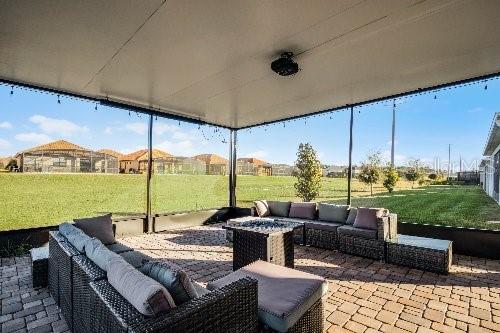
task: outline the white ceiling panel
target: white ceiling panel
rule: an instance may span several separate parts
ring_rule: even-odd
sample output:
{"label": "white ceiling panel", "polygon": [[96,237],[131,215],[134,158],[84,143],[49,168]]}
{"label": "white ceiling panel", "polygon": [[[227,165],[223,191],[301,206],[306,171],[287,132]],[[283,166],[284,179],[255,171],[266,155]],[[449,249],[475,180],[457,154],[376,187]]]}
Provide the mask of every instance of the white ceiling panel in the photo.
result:
{"label": "white ceiling panel", "polygon": [[[256,1],[204,0],[141,1],[137,0],[93,1],[30,1],[0,2],[0,75],[3,79],[26,83],[158,110],[233,128],[239,128],[302,115],[424,88],[500,72],[500,1],[490,0],[343,0],[339,1],[321,0]],[[271,71],[270,64],[283,51],[293,51],[302,71],[291,77],[280,77]]]}

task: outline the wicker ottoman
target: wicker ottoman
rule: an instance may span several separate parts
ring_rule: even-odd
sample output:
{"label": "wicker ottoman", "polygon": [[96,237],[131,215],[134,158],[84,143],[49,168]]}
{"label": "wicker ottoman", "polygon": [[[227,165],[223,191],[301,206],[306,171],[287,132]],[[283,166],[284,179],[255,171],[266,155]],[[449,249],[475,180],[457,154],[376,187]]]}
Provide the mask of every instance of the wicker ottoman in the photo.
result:
{"label": "wicker ottoman", "polygon": [[258,284],[259,332],[266,332],[323,333],[324,325],[324,319],[322,298],[328,290],[328,283],[323,277],[261,261],[257,261],[215,281],[210,282],[207,287],[210,291],[227,285],[242,278],[247,277],[257,280]]}
{"label": "wicker ottoman", "polygon": [[452,260],[452,242],[447,240],[433,239],[399,234],[396,238],[387,240],[386,245],[387,249],[386,253],[387,257],[387,262],[419,269],[426,271],[431,271],[439,273],[448,273]]}
{"label": "wicker ottoman", "polygon": [[41,247],[39,248],[34,248],[30,250],[30,254],[32,263],[32,276],[33,288],[46,287],[48,283],[48,269],[49,247]]}

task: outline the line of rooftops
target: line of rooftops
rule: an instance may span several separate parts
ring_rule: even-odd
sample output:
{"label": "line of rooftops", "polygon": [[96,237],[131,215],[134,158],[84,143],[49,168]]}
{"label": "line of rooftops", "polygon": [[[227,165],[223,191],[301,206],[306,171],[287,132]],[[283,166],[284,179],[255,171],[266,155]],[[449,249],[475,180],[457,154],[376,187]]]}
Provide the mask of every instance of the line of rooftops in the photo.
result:
{"label": "line of rooftops", "polygon": [[[24,172],[58,172],[79,173],[83,172],[140,174],[146,172],[148,167],[148,149],[143,149],[127,154],[123,154],[110,149],[91,150],[64,140],[58,140],[19,152],[12,158],[4,159],[14,159],[17,163],[15,171]],[[190,174],[227,175],[229,170],[229,162],[226,158],[213,154],[201,154],[190,157],[175,156],[159,149],[153,149],[152,153],[153,167],[153,172],[160,174]],[[296,167],[284,164],[272,164],[256,158],[237,158],[237,173],[241,175],[259,175],[263,176],[278,175],[292,175]]]}

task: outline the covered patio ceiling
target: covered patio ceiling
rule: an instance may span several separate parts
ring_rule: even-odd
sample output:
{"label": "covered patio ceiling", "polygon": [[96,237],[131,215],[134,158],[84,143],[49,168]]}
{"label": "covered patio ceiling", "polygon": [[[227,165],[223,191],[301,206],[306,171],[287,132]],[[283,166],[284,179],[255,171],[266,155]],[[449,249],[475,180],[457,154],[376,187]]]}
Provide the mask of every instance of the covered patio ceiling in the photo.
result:
{"label": "covered patio ceiling", "polygon": [[[1,1],[0,8],[0,78],[6,82],[17,82],[93,98],[142,107],[235,129],[308,114],[457,81],[500,73],[500,0],[310,0],[265,1],[243,0],[168,0],[89,0],[85,1],[39,0]],[[271,71],[270,64],[283,51],[293,51],[302,71],[292,77],[280,77]]]}

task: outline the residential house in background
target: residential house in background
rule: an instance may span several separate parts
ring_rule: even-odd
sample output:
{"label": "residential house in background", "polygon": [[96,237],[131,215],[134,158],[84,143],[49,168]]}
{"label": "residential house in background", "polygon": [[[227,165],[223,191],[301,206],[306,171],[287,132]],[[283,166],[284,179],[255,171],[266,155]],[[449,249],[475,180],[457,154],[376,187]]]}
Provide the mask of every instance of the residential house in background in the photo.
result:
{"label": "residential house in background", "polygon": [[[142,149],[126,155],[120,158],[120,163],[119,165],[120,173],[142,173],[147,172],[148,166],[148,161],[149,155],[147,149]],[[164,173],[165,165],[164,161],[173,156],[170,154],[165,152],[158,149],[152,149],[153,173]]]}
{"label": "residential house in background", "polygon": [[64,140],[59,140],[25,150],[16,154],[15,158],[17,161],[20,172],[39,172],[80,173],[91,172],[114,173],[118,173],[118,160],[115,156],[102,152],[93,151]]}
{"label": "residential house in background", "polygon": [[262,160],[252,157],[247,158],[237,158],[237,167],[236,171],[238,175],[244,175],[265,176],[272,176],[272,165]]}
{"label": "residential house in background", "polygon": [[155,163],[163,163],[157,166],[157,174],[183,174],[198,175],[202,175],[206,174],[206,167],[205,162],[199,160],[194,158],[188,157],[177,156],[173,156],[167,158],[163,160],[156,160]]}
{"label": "residential house in background", "polygon": [[[323,177],[342,178],[347,178],[348,172],[348,166],[327,165],[323,165]],[[355,174],[355,171],[356,167],[352,165],[352,175],[354,178]]]}
{"label": "residential house in background", "polygon": [[483,188],[487,194],[493,198],[500,204],[499,190],[500,186],[500,112],[497,112],[494,116],[490,129],[490,130],[483,154],[485,157],[480,165],[480,180]]}
{"label": "residential house in background", "polygon": [[8,164],[13,158],[13,157],[8,156],[6,157],[0,157],[0,169],[5,169]]}
{"label": "residential house in background", "polygon": [[273,176],[293,176],[296,170],[296,167],[291,165],[285,164],[272,164],[271,167]]}
{"label": "residential house in background", "polygon": [[201,161],[205,163],[206,171],[206,175],[226,175],[228,172],[229,163],[228,159],[222,157],[215,154],[200,154],[192,157],[195,159]]}

